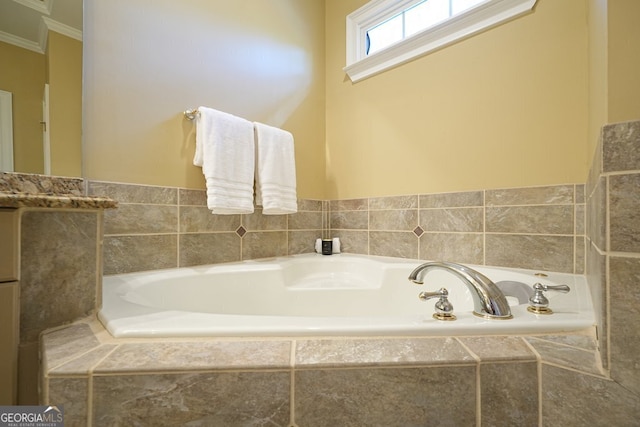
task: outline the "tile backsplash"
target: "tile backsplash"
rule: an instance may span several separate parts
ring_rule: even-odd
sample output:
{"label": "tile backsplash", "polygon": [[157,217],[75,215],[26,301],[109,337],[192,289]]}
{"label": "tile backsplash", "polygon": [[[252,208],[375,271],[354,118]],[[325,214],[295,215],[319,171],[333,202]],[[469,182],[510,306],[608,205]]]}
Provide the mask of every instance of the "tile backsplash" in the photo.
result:
{"label": "tile backsplash", "polygon": [[[299,212],[287,215],[263,215],[258,207],[252,215],[212,215],[206,206],[206,191],[198,190],[90,181],[88,185],[89,195],[111,197],[119,202],[119,209],[105,212],[104,237],[104,274],[111,274],[218,263],[313,252],[315,239],[322,236],[324,228],[333,237],[340,237],[343,252],[408,258],[446,260],[467,263],[577,273],[584,272],[584,185],[568,185],[339,200],[299,200]],[[328,216],[328,225],[322,222]]]}

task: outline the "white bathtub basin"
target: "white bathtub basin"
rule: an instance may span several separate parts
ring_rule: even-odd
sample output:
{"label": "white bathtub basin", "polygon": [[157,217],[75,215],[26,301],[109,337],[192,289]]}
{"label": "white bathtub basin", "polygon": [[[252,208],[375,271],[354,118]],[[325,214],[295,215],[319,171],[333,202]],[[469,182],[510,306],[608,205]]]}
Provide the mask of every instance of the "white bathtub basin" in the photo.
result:
{"label": "white bathtub basin", "polygon": [[[345,254],[327,256],[307,254],[289,257],[196,267],[107,276],[103,280],[103,305],[98,317],[114,337],[239,336],[385,335],[462,335],[540,333],[580,330],[594,326],[595,321],[587,286],[583,276],[548,272],[546,278],[534,277],[534,271],[471,266],[496,282],[507,280],[521,282],[531,286],[537,282],[569,285],[572,291],[567,294],[549,292],[550,306],[555,312],[551,315],[536,315],[526,311],[526,304],[520,304],[516,298],[509,298],[514,318],[509,320],[489,320],[472,315],[473,303],[469,289],[453,274],[440,270],[429,272],[424,278],[425,285],[419,286],[407,281],[408,273],[424,261]],[[447,287],[457,320],[444,322],[433,319],[435,299],[425,303],[417,298],[419,291],[436,289]]]}

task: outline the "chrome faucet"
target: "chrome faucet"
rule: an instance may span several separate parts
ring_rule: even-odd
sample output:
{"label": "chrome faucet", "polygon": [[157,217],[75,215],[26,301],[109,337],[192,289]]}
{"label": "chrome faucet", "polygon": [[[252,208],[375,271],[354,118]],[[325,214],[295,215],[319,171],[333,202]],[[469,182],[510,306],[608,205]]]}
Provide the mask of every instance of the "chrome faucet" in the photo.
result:
{"label": "chrome faucet", "polygon": [[513,317],[511,313],[510,307],[505,296],[502,292],[490,279],[478,272],[464,265],[448,262],[428,262],[419,266],[412,271],[408,278],[412,282],[418,284],[424,284],[422,279],[431,269],[441,269],[453,273],[465,283],[471,292],[474,303],[474,314],[478,316],[493,319],[509,319]]}

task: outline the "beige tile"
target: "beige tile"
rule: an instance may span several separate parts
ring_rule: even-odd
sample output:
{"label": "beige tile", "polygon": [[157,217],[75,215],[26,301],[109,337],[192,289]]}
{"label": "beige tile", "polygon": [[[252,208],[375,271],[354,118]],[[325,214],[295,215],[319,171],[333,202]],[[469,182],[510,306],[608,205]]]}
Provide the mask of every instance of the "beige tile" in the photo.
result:
{"label": "beige tile", "polygon": [[573,256],[574,240],[572,236],[515,235],[504,234],[487,234],[485,238],[485,246],[486,250],[485,259],[486,265],[534,269],[538,270],[573,273]]}
{"label": "beige tile", "polygon": [[127,236],[104,236],[104,274],[115,274],[177,267],[177,234],[170,235],[149,235]]}
{"label": "beige tile", "polygon": [[609,250],[619,252],[640,252],[640,173],[626,175],[615,175],[609,177],[609,196],[610,246]]}
{"label": "beige tile", "polygon": [[262,208],[255,208],[254,213],[250,214],[242,214],[242,224],[245,229],[249,231],[264,231],[283,230],[287,230],[287,223],[288,215],[262,215]]}
{"label": "beige tile", "polygon": [[343,200],[329,200],[329,208],[331,212],[343,211],[360,210],[368,210],[368,199],[347,199]]}
{"label": "beige tile", "polygon": [[597,375],[603,375],[599,356],[596,351],[590,351],[564,345],[527,336],[527,340],[541,357],[542,361],[562,366]]}
{"label": "beige tile", "polygon": [[455,262],[473,264],[484,264],[484,239],[483,234],[477,233],[473,234],[469,233],[424,233],[419,240],[419,258],[426,260],[434,260]]}
{"label": "beige tile", "polygon": [[548,206],[538,206],[486,207],[486,232],[512,233],[543,234],[565,234],[569,235],[574,233],[574,205],[552,205]]}
{"label": "beige tile", "polygon": [[117,347],[115,344],[103,344],[83,354],[81,354],[77,357],[49,371],[48,375],[51,377],[75,375],[87,375],[91,373],[96,365]]}
{"label": "beige tile", "polygon": [[191,233],[221,231],[235,232],[241,224],[240,215],[215,215],[205,206],[180,206],[180,233]]}
{"label": "beige tile", "polygon": [[315,251],[315,240],[321,236],[321,230],[304,231],[288,231],[288,255],[307,253],[311,253]]}
{"label": "beige tile", "polygon": [[484,206],[484,191],[472,191],[470,192],[447,193],[437,194],[428,194],[419,196],[419,205],[421,209],[430,208],[459,207]]}
{"label": "beige tile", "polygon": [[206,233],[182,234],[179,236],[180,254],[180,261],[179,266],[182,267],[220,263],[237,261],[241,261],[241,238],[234,232],[228,233]]}
{"label": "beige tile", "polygon": [[611,366],[611,375],[619,384],[640,396],[640,371],[638,363],[638,356],[640,352],[640,340],[638,340],[638,331],[640,331],[640,258],[625,258],[612,256],[609,261],[610,277],[610,307],[612,308],[610,316],[610,339],[612,359]]}
{"label": "beige tile", "polygon": [[296,367],[303,368],[358,366],[376,366],[391,365],[396,367],[400,365],[433,365],[469,363],[475,363],[474,359],[454,338],[419,338],[393,339],[357,339],[335,340],[330,339],[306,340],[299,340],[296,344]]}
{"label": "beige tile", "polygon": [[48,380],[49,386],[49,397],[46,402],[40,402],[44,405],[58,405],[63,406],[64,414],[64,427],[85,427],[89,425],[88,420],[88,379],[84,378],[53,378]]}
{"label": "beige tile", "polygon": [[330,228],[333,229],[367,230],[369,226],[369,220],[368,211],[331,211],[330,216]]}
{"label": "beige tile", "polygon": [[369,230],[402,231],[413,231],[418,225],[418,210],[414,209],[396,209],[392,210],[369,210]]}
{"label": "beige tile", "polygon": [[307,230],[311,229],[316,230],[322,230],[322,212],[318,211],[300,211],[296,213],[288,215],[288,230]]}
{"label": "beige tile", "polygon": [[97,263],[96,256],[98,240],[97,233],[98,214],[92,212],[47,211],[24,211],[21,220],[21,273],[20,288],[21,296],[20,319],[21,341],[36,341],[39,333],[45,329],[67,323],[86,316],[95,310],[97,286]]}
{"label": "beige tile", "polygon": [[286,256],[288,251],[287,246],[288,240],[286,231],[266,231],[262,232],[247,232],[242,239],[242,259],[244,260],[271,257]]}
{"label": "beige tile", "polygon": [[410,209],[416,209],[418,206],[418,195],[411,195],[407,196],[401,196],[379,197],[369,199],[369,210],[392,209],[397,209],[401,210]]}
{"label": "beige tile", "polygon": [[406,368],[315,370],[303,370],[295,372],[295,425],[310,427],[321,427],[330,426],[351,427],[374,426],[378,427],[435,425],[442,426],[476,426],[476,366],[461,367]]}
{"label": "beige tile", "polygon": [[374,255],[416,259],[418,256],[418,247],[419,241],[417,237],[413,232],[391,231],[369,231],[369,254]]}
{"label": "beige tile", "polygon": [[640,121],[633,121],[604,126],[602,131],[603,133],[603,172],[611,172],[631,170],[640,170]]}
{"label": "beige tile", "polygon": [[538,387],[538,364],[533,362],[525,363],[498,363],[480,364],[480,376],[481,390],[480,394],[481,406],[481,426],[537,426],[539,414]]}
{"label": "beige tile", "polygon": [[179,202],[180,206],[192,205],[197,206],[207,206],[207,199],[206,190],[183,189],[179,189]]}
{"label": "beige tile", "polygon": [[191,342],[184,342],[123,343],[95,368],[94,373],[99,374],[130,372],[209,370],[250,369],[265,369],[286,368],[290,367],[291,341],[268,341],[210,342]]}
{"label": "beige tile", "polygon": [[289,372],[247,372],[112,376],[97,376],[93,381],[93,426],[138,426],[169,427],[190,425],[195,426],[232,426],[259,425],[288,426],[289,420],[290,376]]}
{"label": "beige tile", "polygon": [[615,382],[589,375],[584,375],[577,372],[543,364],[541,384],[542,396],[542,425],[546,427],[565,426],[583,426],[598,427],[621,426],[635,426],[640,418],[640,406],[638,397]]}
{"label": "beige tile", "polygon": [[608,299],[608,286],[606,282],[606,257],[600,253],[592,244],[587,244],[587,269],[586,274],[595,313],[599,339],[599,344],[602,357],[603,367],[608,368],[609,340],[609,330],[607,308],[609,304]]}
{"label": "beige tile", "polygon": [[446,209],[421,209],[419,222],[422,229],[426,231],[445,232],[483,232],[484,219],[483,216],[484,210],[481,208],[448,208]]}
{"label": "beige tile", "polygon": [[322,211],[322,201],[320,200],[306,199],[298,199],[298,212],[307,211]]}
{"label": "beige tile", "polygon": [[551,204],[570,204],[574,203],[574,185],[560,185],[558,186],[528,187],[491,190],[486,190],[485,201],[486,206],[528,205]]}
{"label": "beige tile", "polygon": [[606,178],[601,177],[597,182],[592,195],[588,198],[586,206],[587,211],[586,214],[587,219],[586,226],[586,234],[591,241],[601,250],[607,250],[606,239],[606,218],[607,196],[606,188],[607,184]]}
{"label": "beige tile", "polygon": [[144,185],[114,183],[95,181],[89,181],[88,186],[88,191],[89,195],[102,196],[109,197],[121,203],[163,204],[174,205],[178,204],[178,189],[173,187],[150,186]]}
{"label": "beige tile", "polygon": [[77,323],[61,329],[46,332],[42,335],[41,340],[43,355],[43,369],[47,371],[61,364],[77,357],[81,354],[96,348],[100,345],[89,325],[82,323]]}
{"label": "beige tile", "polygon": [[339,237],[341,242],[341,251],[346,253],[369,254],[369,234],[367,230],[361,231],[339,230],[332,229],[330,234],[334,237]]}
{"label": "beige tile", "polygon": [[484,362],[489,361],[520,360],[536,360],[536,357],[521,337],[508,336],[488,337],[481,336],[479,337],[465,337],[457,339]]}
{"label": "beige tile", "polygon": [[158,205],[128,204],[119,204],[118,208],[105,211],[104,218],[104,232],[106,235],[123,234],[143,234],[166,233],[176,233],[178,230],[178,206]]}

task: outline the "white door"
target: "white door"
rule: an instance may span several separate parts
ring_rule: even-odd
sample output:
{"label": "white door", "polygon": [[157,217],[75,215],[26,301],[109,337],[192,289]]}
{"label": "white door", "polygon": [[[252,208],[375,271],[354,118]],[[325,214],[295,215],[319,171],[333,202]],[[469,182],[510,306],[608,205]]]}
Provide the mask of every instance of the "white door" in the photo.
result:
{"label": "white door", "polygon": [[13,172],[14,168],[13,155],[13,142],[12,119],[12,93],[10,92],[0,90],[0,171],[7,172]]}
{"label": "white door", "polygon": [[50,137],[49,114],[49,85],[45,83],[42,105],[43,103],[43,118],[41,123],[43,131],[43,140],[44,162],[44,175],[51,175],[51,162]]}

